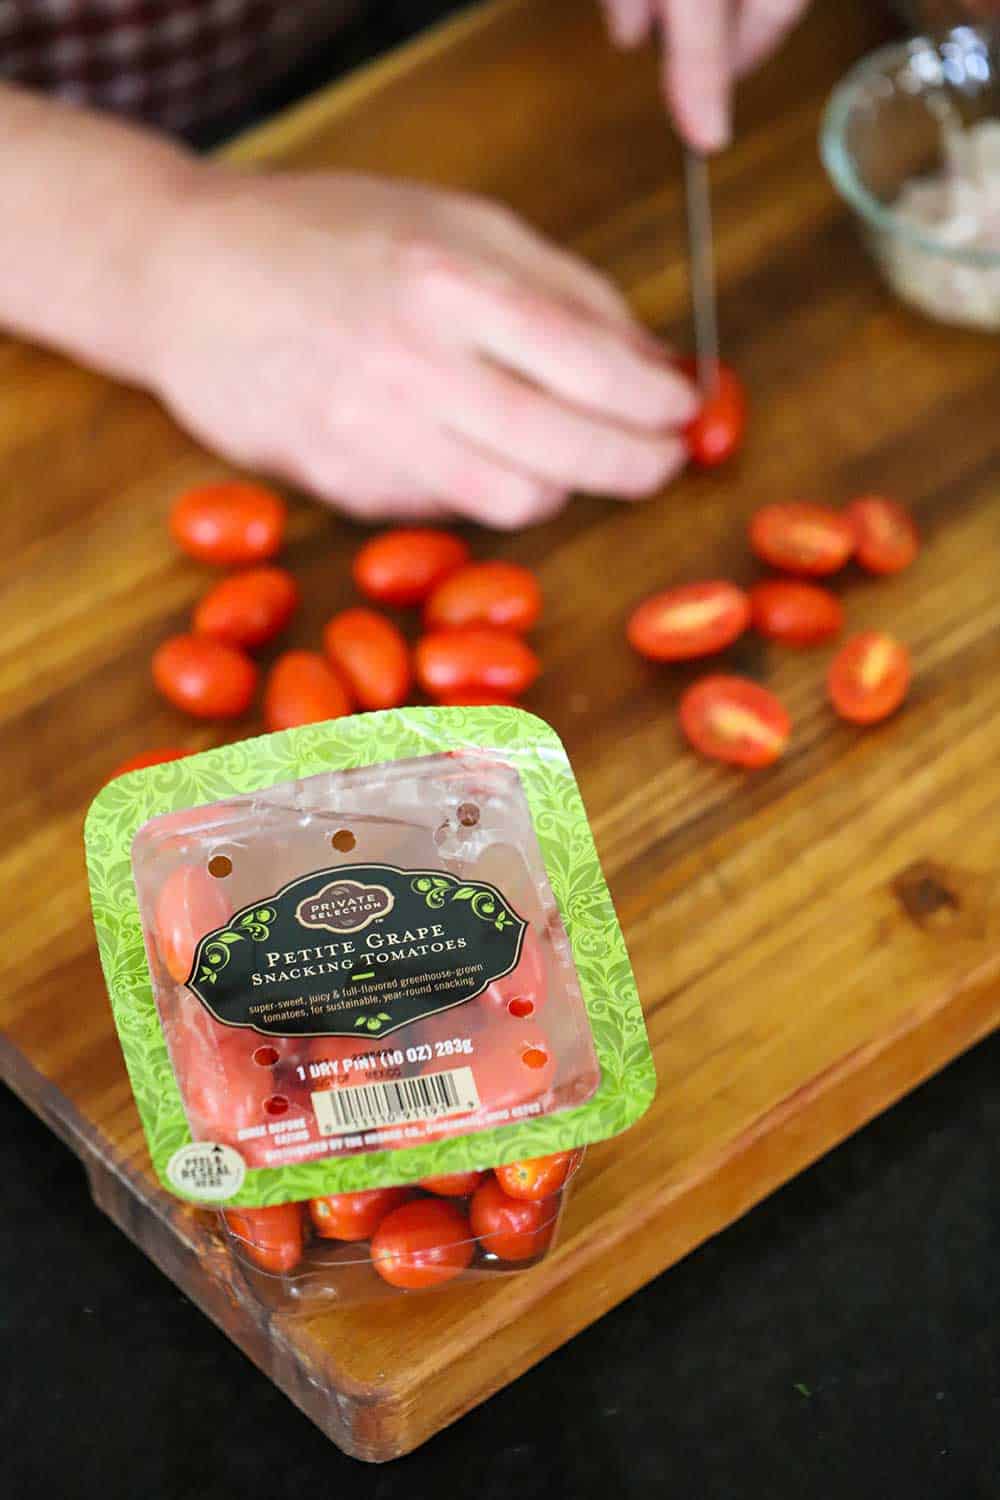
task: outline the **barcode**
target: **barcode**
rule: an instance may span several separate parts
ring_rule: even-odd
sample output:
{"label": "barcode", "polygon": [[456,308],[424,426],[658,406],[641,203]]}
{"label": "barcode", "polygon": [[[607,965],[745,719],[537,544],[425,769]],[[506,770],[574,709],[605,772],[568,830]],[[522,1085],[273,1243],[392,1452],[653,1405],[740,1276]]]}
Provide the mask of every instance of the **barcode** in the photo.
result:
{"label": "barcode", "polygon": [[327,1136],[384,1125],[420,1121],[469,1112],[479,1108],[479,1098],[471,1068],[464,1067],[413,1078],[354,1086],[312,1093],[312,1102],[320,1134]]}

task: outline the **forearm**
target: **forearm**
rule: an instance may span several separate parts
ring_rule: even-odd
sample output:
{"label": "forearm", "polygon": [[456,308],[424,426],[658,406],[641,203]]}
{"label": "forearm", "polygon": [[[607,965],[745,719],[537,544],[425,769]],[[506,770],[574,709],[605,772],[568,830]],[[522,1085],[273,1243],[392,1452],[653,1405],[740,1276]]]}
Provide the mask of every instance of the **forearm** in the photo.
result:
{"label": "forearm", "polygon": [[4,206],[0,246],[0,327],[64,351],[109,373],[143,382],[147,377],[155,332],[155,288],[152,272],[158,248],[170,234],[172,223],[204,171],[195,158],[167,140],[85,111],[6,86],[0,86],[0,201]]}

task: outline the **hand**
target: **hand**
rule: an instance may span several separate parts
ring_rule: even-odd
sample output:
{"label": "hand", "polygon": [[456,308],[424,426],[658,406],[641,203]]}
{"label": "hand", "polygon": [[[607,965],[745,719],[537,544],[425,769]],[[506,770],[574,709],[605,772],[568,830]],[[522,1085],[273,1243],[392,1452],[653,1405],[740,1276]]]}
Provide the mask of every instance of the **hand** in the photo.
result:
{"label": "hand", "polygon": [[697,410],[695,391],[671,366],[663,349],[632,318],[620,293],[586,265],[548,243],[506,210],[489,202],[428,187],[348,174],[245,174],[213,165],[157,252],[152,270],[149,382],[185,424],[213,447],[242,464],[284,476],[359,518],[464,516],[501,528],[539,521],[562,507],[572,489],[632,498],[655,491],[678,471],[687,457],[681,430]]}
{"label": "hand", "polygon": [[644,41],[654,27],[660,28],[663,44],[663,81],[668,107],[681,134],[696,148],[714,152],[728,143],[730,132],[730,90],[733,79],[752,70],[775,49],[806,8],[809,0],[603,0],[613,40],[622,47],[633,47]]}

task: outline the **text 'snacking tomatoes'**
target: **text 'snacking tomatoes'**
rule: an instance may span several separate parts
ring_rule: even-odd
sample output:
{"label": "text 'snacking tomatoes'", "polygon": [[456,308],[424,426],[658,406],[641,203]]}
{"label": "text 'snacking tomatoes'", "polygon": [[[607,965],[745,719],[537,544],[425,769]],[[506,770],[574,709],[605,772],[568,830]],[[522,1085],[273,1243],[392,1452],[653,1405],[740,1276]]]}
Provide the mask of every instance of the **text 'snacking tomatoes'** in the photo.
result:
{"label": "text 'snacking tomatoes'", "polygon": [[750,593],[751,620],[754,628],[765,637],[790,646],[807,647],[827,641],[840,633],[843,625],[843,607],[839,599],[825,588],[807,582],[790,579],[769,579],[755,586]]}
{"label": "text 'snacking tomatoes'", "polygon": [[510,1198],[538,1201],[549,1197],[560,1190],[578,1168],[583,1156],[582,1150],[561,1152],[545,1157],[510,1163],[495,1168],[495,1177],[503,1190]]}
{"label": "text 'snacking tomatoes'", "polygon": [[802,575],[826,575],[838,571],[847,563],[855,547],[855,529],[848,515],[812,502],[793,501],[770,504],[757,511],[750,523],[750,539],[753,552],[764,561],[781,570]]}
{"label": "text 'snacking tomatoes'", "polygon": [[167,640],[153,654],[152,669],[154,683],[161,695],[176,707],[194,717],[223,719],[239,717],[249,709],[255,693],[258,676],[256,665],[240,649],[209,638],[196,635],[180,635]]}
{"label": "text 'snacking tomatoes'", "polygon": [[406,1204],[392,1211],[379,1225],[371,1242],[372,1265],[378,1274],[391,1285],[405,1289],[422,1289],[442,1284],[457,1277],[471,1262],[475,1253],[475,1243],[467,1217],[452,1203],[439,1198],[422,1198]]}
{"label": "text 'snacking tomatoes'", "polygon": [[444,629],[483,625],[525,633],[536,624],[542,610],[542,595],[536,576],[524,566],[504,561],[487,561],[467,564],[453,573],[437,587],[425,606],[424,623],[428,630]]}
{"label": "text 'snacking tomatoes'", "polygon": [[895,574],[905,569],[915,560],[919,547],[919,539],[915,523],[907,510],[896,501],[879,495],[868,495],[855,499],[847,510],[855,531],[857,559],[868,571],[881,575]]}
{"label": "text 'snacking tomatoes'", "polygon": [[348,1242],[355,1242],[369,1239],[389,1212],[405,1203],[412,1196],[408,1188],[392,1187],[356,1191],[313,1198],[309,1203],[309,1212],[314,1227],[319,1237]]}
{"label": "text 'snacking tomatoes'", "polygon": [[280,550],[286,529],[287,513],[284,501],[272,491],[259,485],[241,481],[229,481],[194,487],[180,496],[171,510],[169,525],[175,543],[197,560],[217,566],[234,567],[248,566],[268,560]]}
{"label": "text 'snacking tomatoes'", "polygon": [[541,662],[529,646],[518,635],[488,627],[474,627],[450,631],[440,631],[424,636],[417,644],[415,652],[416,673],[421,685],[432,697],[454,694],[473,689],[495,691],[517,698],[529,688],[539,674]]}
{"label": "text 'snacking tomatoes'", "polygon": [[275,1274],[288,1273],[297,1266],[302,1257],[304,1246],[304,1230],[302,1205],[297,1202],[269,1207],[223,1210],[223,1217],[231,1234],[239,1241],[248,1257],[260,1268]]}
{"label": "text 'snacking tomatoes'", "polygon": [[470,1225],[485,1252],[505,1261],[516,1262],[533,1259],[545,1251],[551,1241],[558,1215],[559,1203],[557,1198],[534,1201],[513,1198],[504,1192],[496,1178],[491,1178],[475,1191],[470,1207]]}
{"label": "text 'snacking tomatoes'", "polygon": [[629,642],[638,653],[653,661],[679,661],[717,652],[734,642],[747,628],[750,618],[750,602],[744,591],[725,581],[707,581],[677,586],[652,596],[639,605],[630,618],[627,630]]}
{"label": "text 'snacking tomatoes'", "polygon": [[163,748],[138,753],[119,764],[106,779],[105,784],[129,772],[169,762],[186,757],[193,752],[184,749],[172,748]]}
{"label": "text 'snacking tomatoes'", "polygon": [[267,729],[272,732],[349,715],[353,708],[350,696],[341,678],[322,655],[313,651],[295,650],[284,653],[274,664],[267,679],[264,702],[264,716]]}
{"label": "text 'snacking tomatoes'", "polygon": [[[743,384],[734,370],[721,361],[718,366],[716,389],[704,401],[698,413],[686,430],[685,436],[691,461],[700,468],[716,467],[730,458],[742,444],[747,421],[747,402]],[[679,367],[693,379],[697,374],[697,361],[691,356],[678,361]]]}
{"label": "text 'snacking tomatoes'", "polygon": [[195,609],[193,623],[195,632],[236,646],[251,648],[263,645],[286,629],[299,603],[299,587],[290,573],[281,567],[261,567],[236,573],[220,581],[203,598]]}
{"label": "text 'snacking tomatoes'", "polygon": [[487,1174],[482,1171],[471,1171],[422,1179],[418,1185],[426,1191],[442,1197],[465,1197],[474,1192],[483,1181]]}
{"label": "text 'snacking tomatoes'", "polygon": [[394,624],[385,616],[367,608],[355,608],[341,612],[330,620],[324,629],[324,647],[332,664],[349,686],[359,706],[368,711],[392,708],[406,704],[412,683],[410,652],[406,641]]}
{"label": "text 'snacking tomatoes'", "polygon": [[393,607],[408,607],[423,604],[438,585],[450,574],[467,562],[470,554],[466,543],[451,533],[430,528],[402,528],[385,532],[365,544],[355,558],[352,574],[360,591],[376,602]]}
{"label": "text 'snacking tomatoes'", "polygon": [[790,719],[779,699],[768,690],[744,678],[720,675],[700,679],[685,692],[680,702],[680,722],[685,735],[696,749],[706,756],[748,768],[761,768],[775,762],[784,753],[791,731]]}
{"label": "text 'snacking tomatoes'", "polygon": [[867,632],[855,636],[844,644],[831,665],[828,680],[829,695],[838,714],[852,723],[867,725],[886,719],[901,705],[909,688],[911,673],[909,653],[900,642],[883,633]]}

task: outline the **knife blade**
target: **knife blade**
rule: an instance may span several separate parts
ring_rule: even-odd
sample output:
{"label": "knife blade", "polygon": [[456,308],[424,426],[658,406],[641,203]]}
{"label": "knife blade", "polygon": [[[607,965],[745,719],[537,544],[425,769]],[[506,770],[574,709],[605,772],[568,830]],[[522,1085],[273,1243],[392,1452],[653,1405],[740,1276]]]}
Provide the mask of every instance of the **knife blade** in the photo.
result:
{"label": "knife blade", "polygon": [[703,399],[709,399],[717,391],[719,350],[712,214],[708,164],[705,156],[686,146],[684,153],[691,298],[698,383]]}

